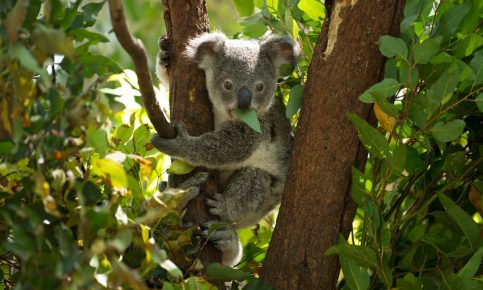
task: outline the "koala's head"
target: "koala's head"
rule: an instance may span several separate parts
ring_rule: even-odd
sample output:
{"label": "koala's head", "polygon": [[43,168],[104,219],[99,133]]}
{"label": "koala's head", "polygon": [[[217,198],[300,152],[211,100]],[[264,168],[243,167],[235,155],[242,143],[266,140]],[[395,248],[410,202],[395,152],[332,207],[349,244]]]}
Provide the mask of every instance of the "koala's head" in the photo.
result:
{"label": "koala's head", "polygon": [[260,117],[270,109],[276,88],[276,82],[279,77],[279,67],[283,64],[288,64],[294,66],[299,52],[298,47],[290,37],[272,36],[262,41],[248,40],[231,40],[221,33],[207,33],[192,39],[187,46],[187,56],[197,62],[199,67],[205,71],[208,92],[215,110],[225,113],[230,116],[234,116],[233,112],[236,108],[241,110],[254,109]]}

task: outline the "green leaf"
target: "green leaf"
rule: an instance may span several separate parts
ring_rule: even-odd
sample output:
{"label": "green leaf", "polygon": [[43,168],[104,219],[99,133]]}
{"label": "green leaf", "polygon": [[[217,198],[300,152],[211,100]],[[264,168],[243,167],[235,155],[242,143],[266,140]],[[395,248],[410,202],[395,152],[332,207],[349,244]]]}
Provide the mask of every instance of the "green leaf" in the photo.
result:
{"label": "green leaf", "polygon": [[171,164],[170,168],[166,170],[168,171],[166,172],[177,175],[181,175],[189,173],[195,169],[195,167],[189,164],[179,160],[174,160]]}
{"label": "green leaf", "polygon": [[470,62],[470,66],[473,70],[475,75],[475,81],[474,85],[479,85],[483,83],[483,50],[480,50],[480,51],[476,53],[474,57]]}
{"label": "green leaf", "polygon": [[107,134],[105,130],[101,128],[99,128],[89,127],[87,131],[87,137],[88,145],[94,147],[102,156],[106,154],[108,140],[107,139]]}
{"label": "green leaf", "polygon": [[457,32],[459,28],[461,23],[465,17],[467,13],[471,10],[471,4],[467,1],[460,5],[456,5],[452,7],[447,11],[443,15],[440,20],[440,28],[443,35],[447,40],[451,37]]}
{"label": "green leaf", "polygon": [[348,257],[344,255],[340,254],[339,259],[344,276],[345,280],[351,289],[362,290],[368,289],[370,281],[369,275],[366,269],[356,264],[356,262]]}
{"label": "green leaf", "polygon": [[[339,254],[339,259],[344,276],[346,282],[352,290],[364,290],[369,287],[370,279],[367,269],[365,269],[355,262],[355,260],[343,254]],[[348,245],[347,241],[346,241],[341,237],[339,237],[339,244],[343,244]]]}
{"label": "green leaf", "polygon": [[110,178],[112,185],[116,187],[126,187],[128,182],[127,181],[127,175],[122,166],[116,162],[112,160],[108,159],[99,159],[94,162],[92,169],[94,173],[105,178]]}
{"label": "green leaf", "polygon": [[478,249],[478,250],[470,259],[463,268],[459,271],[457,275],[461,278],[464,278],[469,279],[473,277],[481,267],[481,262],[483,254],[483,246]]}
{"label": "green leaf", "polygon": [[[479,227],[468,214],[443,193],[439,193],[438,196],[439,200],[444,207],[447,213],[450,217],[460,228],[463,232],[472,248],[475,249],[475,247],[480,235],[480,231]],[[465,275],[470,271],[468,270],[464,275]]]}
{"label": "green leaf", "polygon": [[254,10],[254,4],[253,0],[233,0],[234,3],[237,10],[241,17],[242,16],[249,16],[253,14]]}
{"label": "green leaf", "polygon": [[391,58],[392,57],[397,57],[404,60],[407,60],[408,49],[403,39],[398,38],[386,35],[380,38],[377,43],[382,54],[387,57]]}
{"label": "green leaf", "polygon": [[261,133],[261,130],[260,123],[257,116],[255,111],[252,109],[248,109],[250,110],[236,110],[236,113],[239,118],[254,130],[259,133]]}
{"label": "green leaf", "polygon": [[456,44],[453,49],[454,53],[457,58],[463,58],[470,55],[478,48],[483,45],[483,37],[477,34],[472,34],[467,36]]}
{"label": "green leaf", "polygon": [[373,249],[364,246],[360,246],[345,244],[341,244],[339,245],[333,246],[326,251],[324,255],[341,254],[345,255],[351,258],[356,261],[362,265],[369,267],[374,270],[379,268],[376,254]]}
{"label": "green leaf", "polygon": [[8,51],[8,55],[18,60],[21,65],[32,72],[39,74],[42,79],[47,80],[48,78],[47,72],[38,65],[37,60],[33,56],[29,50],[19,43],[15,43],[10,46]]}
{"label": "green leaf", "polygon": [[266,32],[268,27],[261,23],[255,23],[249,25],[244,28],[243,33],[244,34],[248,36],[253,38],[257,38],[263,36]]}
{"label": "green leaf", "polygon": [[117,128],[116,133],[116,137],[125,143],[126,142],[130,139],[133,133],[133,127],[130,126],[125,124],[122,124],[121,126]]}
{"label": "green leaf", "polygon": [[432,57],[438,53],[442,39],[441,37],[438,37],[434,38],[429,38],[423,41],[423,42],[416,45],[413,58],[415,63],[420,64],[424,64],[429,63]]}
{"label": "green leaf", "polygon": [[3,155],[8,155],[11,151],[13,149],[14,145],[11,141],[7,140],[3,140],[5,141],[0,141],[0,156]]}
{"label": "green leaf", "polygon": [[440,121],[435,124],[431,129],[432,134],[435,139],[441,142],[449,142],[457,139],[462,134],[466,124],[464,120],[456,119],[458,120],[447,121],[449,122]]}
{"label": "green leaf", "polygon": [[404,171],[406,163],[407,157],[407,152],[406,148],[403,144],[399,144],[392,152],[391,156],[388,160],[393,174],[400,174]]}
{"label": "green leaf", "polygon": [[397,80],[389,78],[385,78],[385,79],[378,83],[372,86],[363,93],[359,98],[360,101],[366,103],[374,103],[374,97],[377,96],[383,98],[387,98],[393,96],[399,89],[401,85]]}
{"label": "green leaf", "polygon": [[433,99],[434,101],[439,103],[449,94],[453,92],[456,88],[458,84],[459,76],[459,71],[457,65],[452,65],[449,69],[445,70],[438,80],[432,85],[428,91],[428,97]]}
{"label": "green leaf", "polygon": [[104,2],[95,3],[91,3],[87,4],[82,7],[82,13],[84,24],[83,26],[86,27],[93,26],[96,21],[98,15],[103,6],[104,6],[105,2],[103,1]]}
{"label": "green leaf", "polygon": [[96,44],[100,42],[109,42],[109,39],[104,35],[103,34],[92,31],[85,29],[79,28],[77,29],[69,30],[68,35],[72,35],[76,41],[81,42],[86,39],[90,41],[91,41],[92,44]]}
{"label": "green leaf", "polygon": [[293,115],[297,113],[301,106],[304,87],[299,84],[293,87],[292,86],[289,96],[289,98],[286,111],[286,118],[291,119]]}
{"label": "green leaf", "polygon": [[96,73],[100,75],[103,75],[107,73],[120,73],[123,71],[120,67],[116,62],[109,58],[102,55],[97,55],[87,54],[83,55],[79,58],[79,62],[83,64],[84,70],[84,75],[89,77]]}
{"label": "green leaf", "polygon": [[206,270],[206,274],[208,278],[208,279],[219,280],[227,282],[235,280],[238,281],[243,281],[251,277],[251,275],[243,271],[226,266],[222,266],[221,264],[217,263],[212,263],[207,266]]}
{"label": "green leaf", "polygon": [[475,99],[476,104],[481,112],[483,112],[483,93],[480,93]]}
{"label": "green leaf", "polygon": [[304,12],[307,16],[308,17],[314,20],[322,20],[326,17],[326,13],[324,5],[319,1],[315,0],[300,0],[297,6],[300,10]]}
{"label": "green leaf", "polygon": [[359,138],[369,152],[377,157],[385,159],[390,155],[389,149],[389,145],[387,141],[383,135],[376,129],[370,125],[364,120],[354,114],[348,114],[349,118],[357,129],[358,130]]}

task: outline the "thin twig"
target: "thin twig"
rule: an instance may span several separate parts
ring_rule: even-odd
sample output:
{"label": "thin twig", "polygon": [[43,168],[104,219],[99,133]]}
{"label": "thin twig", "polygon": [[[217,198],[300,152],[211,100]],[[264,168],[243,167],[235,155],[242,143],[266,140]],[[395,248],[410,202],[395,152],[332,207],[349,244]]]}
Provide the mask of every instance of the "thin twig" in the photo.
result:
{"label": "thin twig", "polygon": [[143,44],[140,40],[133,37],[128,28],[124,14],[123,4],[123,0],[109,0],[109,7],[112,25],[116,36],[121,45],[130,56],[134,64],[140,90],[145,108],[154,127],[160,136],[164,138],[175,138],[175,132],[174,127],[170,125],[167,119],[157,103],[148,64],[147,55]]}

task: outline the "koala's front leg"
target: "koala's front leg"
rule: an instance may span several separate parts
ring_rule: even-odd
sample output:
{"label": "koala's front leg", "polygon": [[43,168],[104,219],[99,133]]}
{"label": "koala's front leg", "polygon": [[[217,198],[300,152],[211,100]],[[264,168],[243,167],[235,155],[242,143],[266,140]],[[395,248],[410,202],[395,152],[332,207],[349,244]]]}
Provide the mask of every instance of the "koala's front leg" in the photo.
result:
{"label": "koala's front leg", "polygon": [[171,139],[164,139],[156,135],[153,136],[152,143],[158,150],[176,159],[182,160],[195,166],[203,166],[215,169],[232,165],[237,164],[251,156],[260,143],[263,135],[256,132],[245,124],[240,122],[228,122],[219,129],[215,131],[206,133],[200,136],[190,136],[186,131],[184,127],[180,125],[175,125],[178,133],[177,138]]}
{"label": "koala's front leg", "polygon": [[209,212],[214,215],[219,217],[222,221],[233,222],[236,228],[241,228],[250,226],[255,224],[269,212],[278,201],[278,197],[272,195],[271,188],[271,178],[269,174],[261,169],[253,168],[244,168],[234,172],[229,179],[225,187],[221,193],[216,194],[211,198],[206,200],[206,204],[210,207]]}

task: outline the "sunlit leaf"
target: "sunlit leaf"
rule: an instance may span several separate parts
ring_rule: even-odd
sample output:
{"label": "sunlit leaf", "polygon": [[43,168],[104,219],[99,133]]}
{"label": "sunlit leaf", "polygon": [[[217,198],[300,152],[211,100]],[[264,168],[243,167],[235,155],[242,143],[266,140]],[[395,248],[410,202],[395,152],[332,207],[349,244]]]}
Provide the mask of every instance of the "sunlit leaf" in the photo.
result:
{"label": "sunlit leaf", "polygon": [[168,169],[167,170],[168,173],[177,174],[175,175],[180,175],[189,173],[195,169],[195,167],[189,164],[179,160],[174,160],[171,164],[170,168]]}
{"label": "sunlit leaf", "polygon": [[325,7],[324,6],[320,1],[314,0],[300,0],[298,3],[297,7],[301,10],[310,18],[314,20],[319,20],[319,21],[324,19],[326,15]]}
{"label": "sunlit leaf", "polygon": [[121,165],[114,161],[109,159],[98,159],[93,163],[93,167],[92,169],[94,173],[105,178],[108,178],[111,182],[113,186],[120,187],[127,187],[127,177],[126,173]]}
{"label": "sunlit leaf", "polygon": [[250,16],[254,11],[254,5],[253,0],[233,0],[234,3],[237,10],[241,16]]}

